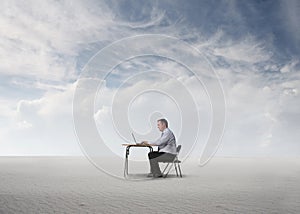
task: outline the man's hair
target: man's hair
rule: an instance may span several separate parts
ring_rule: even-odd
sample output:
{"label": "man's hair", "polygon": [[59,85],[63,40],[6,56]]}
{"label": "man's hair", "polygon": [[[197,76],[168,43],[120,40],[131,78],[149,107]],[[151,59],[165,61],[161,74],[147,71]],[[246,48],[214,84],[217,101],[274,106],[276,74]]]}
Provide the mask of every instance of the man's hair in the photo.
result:
{"label": "man's hair", "polygon": [[168,129],[168,121],[165,119],[160,119],[156,121],[160,121],[160,122],[165,124]]}

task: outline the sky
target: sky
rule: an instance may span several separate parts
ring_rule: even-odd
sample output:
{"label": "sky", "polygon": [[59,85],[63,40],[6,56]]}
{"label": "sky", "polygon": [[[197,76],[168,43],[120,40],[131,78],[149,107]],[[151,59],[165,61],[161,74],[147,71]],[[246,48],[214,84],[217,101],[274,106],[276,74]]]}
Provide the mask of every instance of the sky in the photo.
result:
{"label": "sky", "polygon": [[[82,155],[84,148],[80,142],[74,120],[74,95],[80,86],[87,90],[97,78],[102,84],[95,98],[94,113],[93,117],[98,131],[109,148],[118,155],[123,155],[123,148],[119,144],[131,141],[130,136],[131,131],[135,133],[138,139],[154,139],[160,134],[156,128],[156,119],[166,116],[175,135],[185,147],[185,153],[199,157],[205,146],[212,122],[210,97],[206,92],[206,87],[212,88],[216,73],[222,86],[226,108],[226,119],[223,133],[216,155],[223,156],[264,156],[300,156],[300,113],[299,109],[300,69],[300,2],[295,0],[281,1],[192,1],[98,1],[94,0],[80,1],[15,1],[3,0],[0,14],[0,155]],[[176,48],[164,41],[155,42],[155,39],[142,42],[120,43],[127,54],[138,50],[158,51],[168,56],[174,54],[184,60],[182,65],[175,60],[161,56],[142,56],[129,59],[115,66],[109,75],[104,78],[105,71],[99,68],[114,59],[120,57],[121,53],[112,51],[110,55],[101,56],[100,50],[125,38],[151,34],[163,35],[182,40]],[[193,61],[192,50],[182,47],[184,42],[200,52],[202,57]],[[77,107],[84,115],[85,103],[89,98],[84,97]],[[201,74],[202,84],[186,65],[191,65],[193,71]],[[81,129],[87,129],[84,124],[80,124]]]}

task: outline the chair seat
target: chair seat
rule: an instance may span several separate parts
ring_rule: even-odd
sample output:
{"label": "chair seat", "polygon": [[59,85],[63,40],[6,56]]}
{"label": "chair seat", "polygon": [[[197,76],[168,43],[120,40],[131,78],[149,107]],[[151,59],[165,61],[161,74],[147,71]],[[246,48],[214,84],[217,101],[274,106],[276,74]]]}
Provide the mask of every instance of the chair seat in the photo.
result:
{"label": "chair seat", "polygon": [[181,163],[181,161],[180,160],[176,160],[174,161],[160,161],[163,163],[174,163],[172,162],[177,163]]}

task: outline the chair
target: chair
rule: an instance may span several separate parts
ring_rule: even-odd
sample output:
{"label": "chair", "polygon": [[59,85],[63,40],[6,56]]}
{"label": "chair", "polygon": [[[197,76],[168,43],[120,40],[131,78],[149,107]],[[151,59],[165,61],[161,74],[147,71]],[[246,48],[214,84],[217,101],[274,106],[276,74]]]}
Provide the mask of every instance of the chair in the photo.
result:
{"label": "chair", "polygon": [[[176,155],[174,159],[172,160],[174,161],[163,161],[163,163],[167,163],[167,164],[162,173],[163,173],[165,179],[167,177],[173,165],[174,165],[177,177],[178,177],[178,172],[179,170],[179,174],[181,178],[182,176],[180,165],[181,161],[178,158],[179,153],[181,149],[181,145],[178,145],[176,149],[177,154]],[[167,169],[167,173],[165,175],[164,173]],[[170,164],[170,168],[169,166]],[[178,167],[178,171],[177,169]]]}

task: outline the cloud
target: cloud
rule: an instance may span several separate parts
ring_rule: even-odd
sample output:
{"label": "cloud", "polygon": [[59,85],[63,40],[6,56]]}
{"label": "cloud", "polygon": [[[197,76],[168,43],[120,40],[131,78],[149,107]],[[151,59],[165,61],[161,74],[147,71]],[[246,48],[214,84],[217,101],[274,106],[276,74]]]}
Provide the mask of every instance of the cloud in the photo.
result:
{"label": "cloud", "polygon": [[[299,60],[293,59],[292,61],[287,64],[283,66],[280,70],[281,73],[294,72],[300,71],[299,70],[300,65]],[[297,68],[298,66],[298,70]]]}
{"label": "cloud", "polygon": [[[299,116],[299,111],[295,108],[300,104],[299,95],[299,74],[288,73],[285,77],[278,78],[272,73],[266,73],[260,70],[261,66],[252,66],[250,70],[244,71],[243,63],[240,65],[235,65],[234,70],[230,71],[230,67],[227,69],[222,68],[220,71],[217,67],[216,71],[220,74],[226,95],[227,109],[227,125],[223,140],[223,145],[218,154],[237,155],[243,156],[254,155],[266,156],[271,155],[297,155],[299,150],[295,140],[298,136],[297,132],[291,131],[300,126],[294,122]],[[276,72],[281,73],[279,64],[275,67],[278,68]],[[294,150],[287,150],[290,146]]]}
{"label": "cloud", "polygon": [[238,42],[239,41],[231,41],[222,47],[214,49],[214,55],[217,56],[221,56],[227,59],[228,60],[240,61],[244,62],[253,63],[263,62],[269,60],[272,56],[264,49],[264,45],[256,42],[253,38],[243,38],[243,40]]}
{"label": "cloud", "polygon": [[28,76],[34,76],[40,79],[54,80],[73,79],[77,77],[75,68],[76,64],[75,58],[82,47],[80,45],[96,41],[100,38],[103,40],[109,40],[114,38],[112,29],[118,25],[114,20],[113,15],[103,2],[90,1],[85,3],[81,1],[72,2],[64,1],[59,2],[53,1],[36,2],[34,1],[25,3],[6,1],[5,5],[1,18],[0,43],[2,47],[0,51],[0,55],[3,60],[0,66],[0,72],[6,74]]}
{"label": "cloud", "polygon": [[1,151],[0,155],[81,155],[81,153],[74,134],[72,114],[72,105],[73,93],[76,85],[75,83],[67,86],[66,90],[62,92],[49,92],[39,99],[29,100],[22,100],[18,102],[17,110],[11,111],[9,119],[5,124],[1,126],[0,138],[1,140]]}

